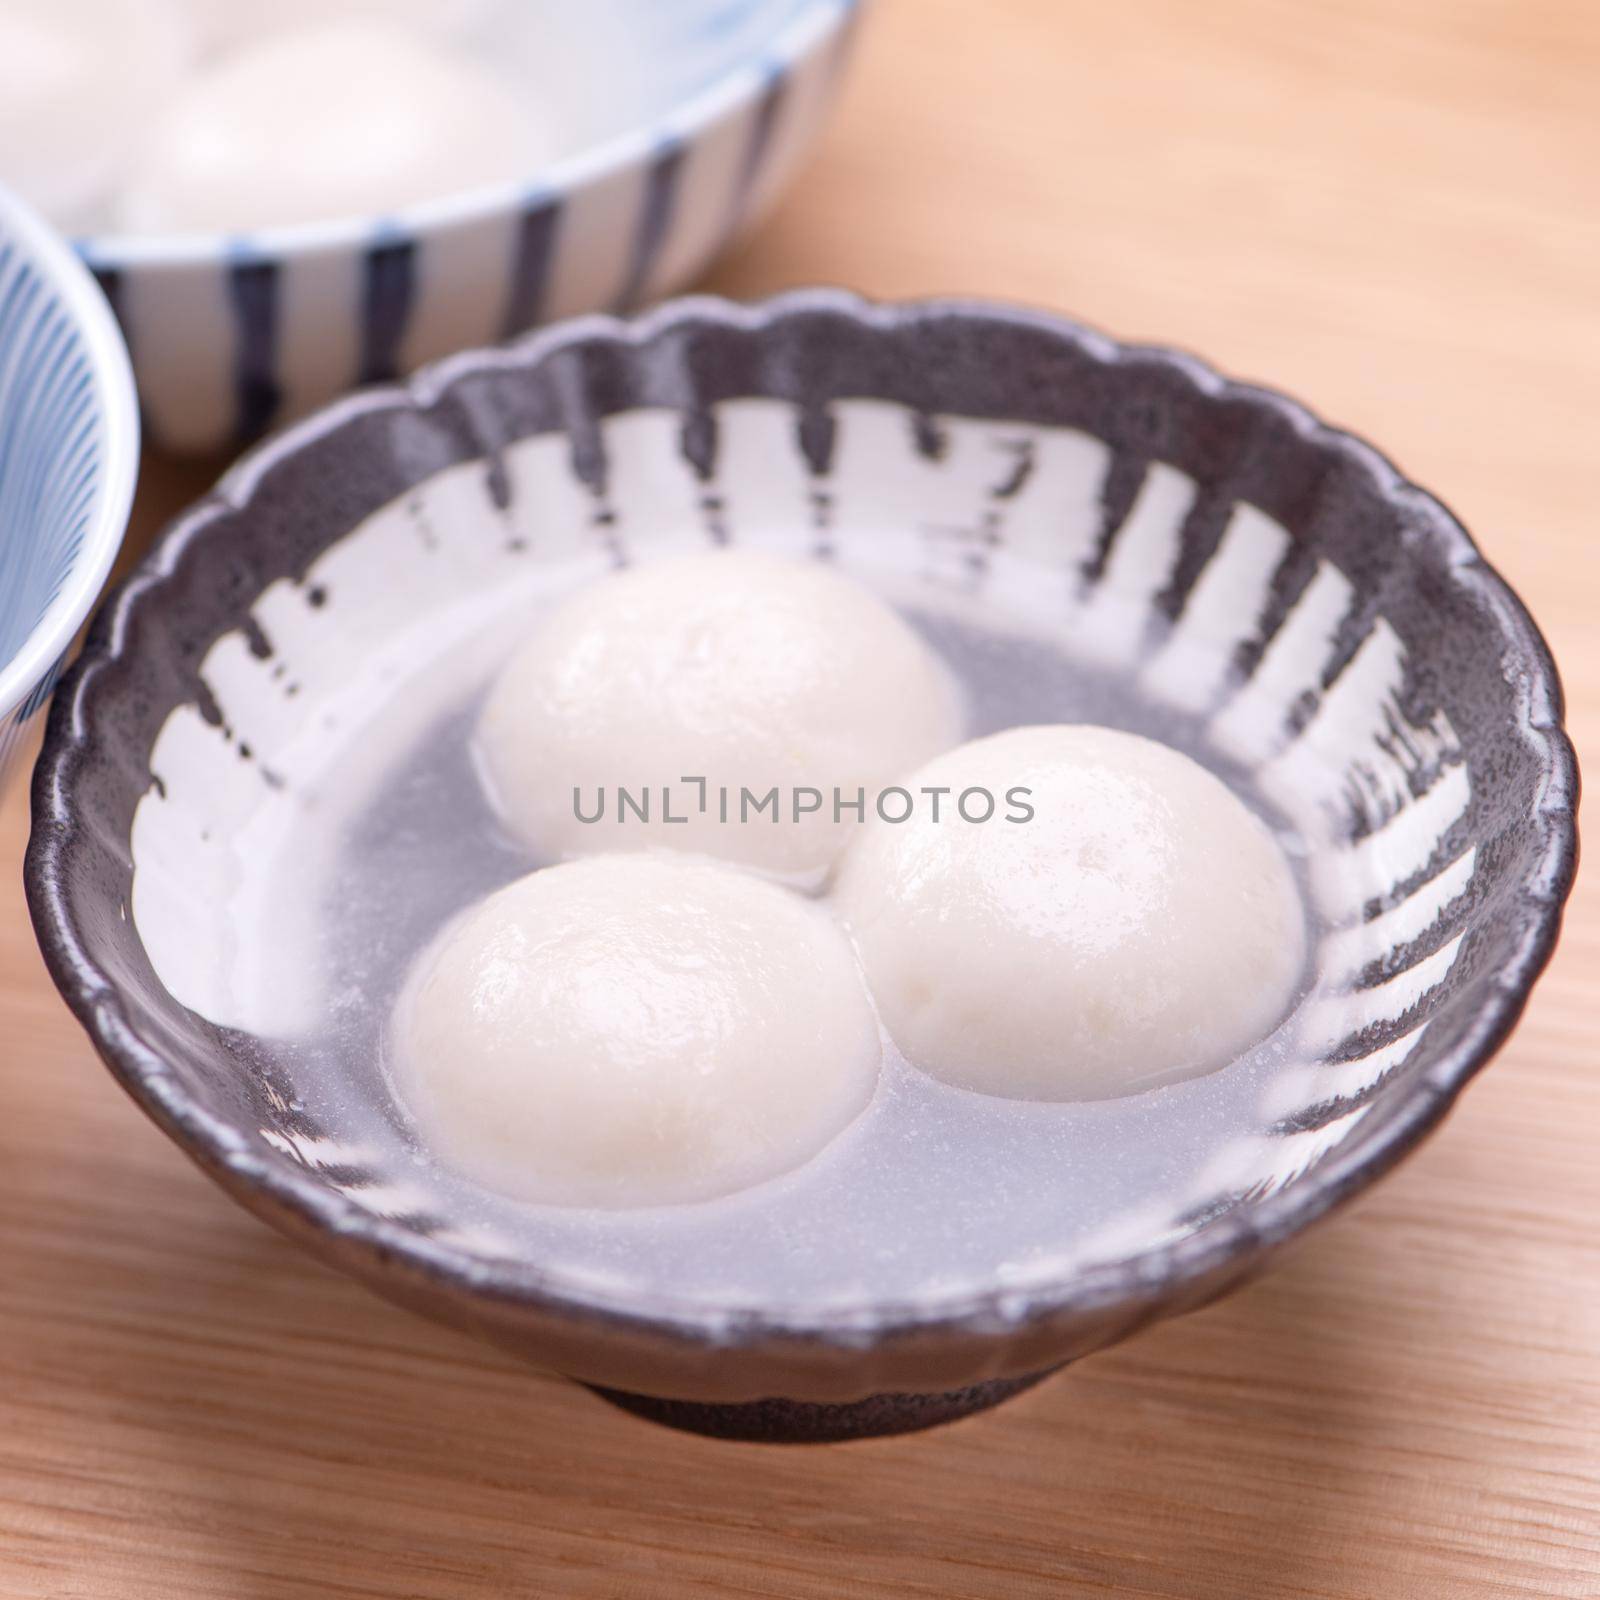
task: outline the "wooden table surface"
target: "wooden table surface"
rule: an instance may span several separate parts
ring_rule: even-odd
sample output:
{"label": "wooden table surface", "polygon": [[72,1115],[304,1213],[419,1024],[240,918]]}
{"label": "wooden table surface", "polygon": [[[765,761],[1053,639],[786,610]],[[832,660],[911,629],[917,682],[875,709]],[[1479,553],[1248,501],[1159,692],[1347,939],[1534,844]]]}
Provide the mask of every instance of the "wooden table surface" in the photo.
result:
{"label": "wooden table surface", "polygon": [[[0,1596],[146,1597],[877,1596],[1467,1597],[1600,1595],[1600,895],[1593,876],[1577,890],[1562,947],[1518,1034],[1432,1144],[1265,1283],[1081,1365],[1000,1411],[922,1437],[801,1451],[702,1442],[630,1421],[579,1390],[393,1310],[277,1239],[205,1182],[116,1090],[44,978],[16,879],[27,813],[18,791],[0,809]],[[1600,743],[1600,10],[1576,0],[879,0],[838,122],[782,211],[711,280],[737,295],[824,280],[887,296],[964,290],[1064,308],[1120,334],[1196,347],[1228,371],[1282,385],[1376,441],[1452,503],[1537,614],[1563,667],[1580,755]],[[150,465],[135,539],[204,485],[196,471]]]}

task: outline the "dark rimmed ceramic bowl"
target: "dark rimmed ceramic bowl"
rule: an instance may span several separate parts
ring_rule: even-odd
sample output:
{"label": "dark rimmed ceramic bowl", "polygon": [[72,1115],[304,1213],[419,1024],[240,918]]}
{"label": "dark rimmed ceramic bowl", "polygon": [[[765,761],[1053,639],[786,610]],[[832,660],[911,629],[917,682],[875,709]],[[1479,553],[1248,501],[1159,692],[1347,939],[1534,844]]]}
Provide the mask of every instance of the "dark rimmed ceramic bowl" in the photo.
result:
{"label": "dark rimmed ceramic bowl", "polygon": [[[174,526],[98,619],[86,650],[56,702],[36,780],[27,892],[50,971],[121,1083],[198,1163],[252,1210],[392,1299],[603,1389],[644,1414],[732,1437],[817,1438],[918,1427],[994,1402],[1055,1367],[1234,1288],[1301,1231],[1367,1187],[1429,1132],[1511,1029],[1552,949],[1575,865],[1576,770],[1551,657],[1528,615],[1448,512],[1368,448],[1276,394],[1227,382],[1190,357],[1116,343],[1049,316],[960,302],[883,307],[813,291],[752,308],[688,299],[635,322],[581,319],[511,349],[453,358],[407,385],[344,401],[258,450]],[[207,953],[220,942],[215,845],[283,796],[291,743],[355,655],[474,585],[504,581],[529,560],[604,566],[667,546],[751,540],[842,562],[880,558],[955,596],[1003,583],[1039,629],[1070,629],[1074,648],[1176,718],[1290,818],[1309,847],[1308,886],[1326,926],[1296,1059],[1272,1080],[1271,1113],[1256,1135],[1220,1148],[1177,1225],[1128,1230],[994,1284],[771,1306],[577,1280],[534,1258],[498,1253],[407,1188],[409,1177],[340,1144],[260,1066],[246,1035],[203,1017]]]}

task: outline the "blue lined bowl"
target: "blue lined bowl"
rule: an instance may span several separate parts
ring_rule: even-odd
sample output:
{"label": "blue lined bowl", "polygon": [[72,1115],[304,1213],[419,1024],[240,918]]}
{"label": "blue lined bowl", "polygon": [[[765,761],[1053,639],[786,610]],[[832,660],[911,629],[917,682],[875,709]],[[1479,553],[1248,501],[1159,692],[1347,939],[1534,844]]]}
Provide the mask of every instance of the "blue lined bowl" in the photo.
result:
{"label": "blue lined bowl", "polygon": [[630,309],[670,293],[699,274],[721,248],[774,200],[822,126],[863,0],[647,0],[640,0],[641,41],[664,115],[509,186],[501,185],[374,217],[233,236],[96,236],[78,243],[121,320],[135,364],[147,436],[171,452],[200,454],[232,448],[356,385],[388,380],[453,350],[500,341],[535,325],[581,312]]}
{"label": "blue lined bowl", "polygon": [[128,355],[101,293],[65,243],[14,197],[0,189],[0,788],[31,720],[48,698],[64,654],[101,590],[125,531],[137,471],[139,422]]}

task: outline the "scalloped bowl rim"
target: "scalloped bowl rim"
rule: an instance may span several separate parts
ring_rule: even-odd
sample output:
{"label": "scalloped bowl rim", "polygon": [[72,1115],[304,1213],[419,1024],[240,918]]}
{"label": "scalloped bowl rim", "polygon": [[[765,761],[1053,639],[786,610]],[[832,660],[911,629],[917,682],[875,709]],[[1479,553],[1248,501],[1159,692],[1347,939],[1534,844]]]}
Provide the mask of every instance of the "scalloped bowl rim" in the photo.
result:
{"label": "scalloped bowl rim", "polygon": [[103,456],[94,508],[82,545],[61,588],[8,660],[0,660],[0,717],[8,716],[48,678],[95,605],[124,538],[138,474],[140,419],[128,350],[105,297],[68,242],[13,193],[0,187],[0,230],[18,241],[70,317],[85,346],[95,381],[96,407],[102,422]]}
{"label": "scalloped bowl rim", "polygon": [[[1443,504],[1408,480],[1378,450],[1276,391],[1227,379],[1196,357],[1167,347],[1127,344],[1054,314],[964,297],[875,305],[845,291],[808,288],[745,306],[708,296],[682,297],[633,320],[599,314],[569,319],[502,348],[461,353],[422,369],[408,381],[338,401],[246,454],[205,497],[170,525],[141,566],[108,601],[89,647],[58,699],[34,784],[35,825],[25,869],[29,899],[50,973],[116,1076],[158,1124],[241,1201],[294,1231],[326,1232],[362,1248],[375,1275],[402,1274],[437,1288],[654,1335],[725,1347],[786,1342],[859,1348],[930,1330],[983,1335],[1122,1304],[1151,1304],[1235,1263],[1263,1256],[1380,1178],[1429,1133],[1513,1029],[1555,945],[1576,866],[1577,759],[1562,725],[1562,696],[1554,661],[1530,614]],[[74,823],[61,804],[82,754],[98,673],[124,653],[130,616],[216,518],[245,508],[260,481],[288,457],[370,411],[426,409],[460,376],[495,367],[532,371],[557,352],[597,338],[640,347],[682,323],[704,322],[760,331],[792,315],[819,311],[891,328],[953,312],[1033,328],[1116,365],[1155,364],[1207,395],[1268,406],[1303,436],[1369,474],[1385,496],[1407,503],[1461,581],[1479,590],[1527,671],[1520,681],[1521,731],[1539,754],[1546,777],[1535,816],[1543,842],[1524,892],[1540,909],[1516,953],[1489,982],[1489,1001],[1383,1125],[1334,1148],[1297,1181],[1180,1239],[1020,1287],[937,1293],[902,1302],[866,1301],[781,1311],[611,1290],[518,1261],[480,1259],[366,1210],[288,1163],[269,1163],[231,1125],[196,1104],[130,1022],[114,983],[84,950],[61,886]]]}

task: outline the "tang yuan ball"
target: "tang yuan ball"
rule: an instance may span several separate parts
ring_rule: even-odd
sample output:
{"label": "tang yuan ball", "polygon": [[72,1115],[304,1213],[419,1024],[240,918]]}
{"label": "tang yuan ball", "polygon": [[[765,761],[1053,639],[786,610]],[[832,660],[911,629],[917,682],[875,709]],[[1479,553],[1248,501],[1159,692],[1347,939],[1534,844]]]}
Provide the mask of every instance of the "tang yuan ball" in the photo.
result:
{"label": "tang yuan ball", "polygon": [[189,57],[190,37],[177,11],[164,0],[0,0],[0,177],[59,224],[74,227],[92,223],[94,209],[105,201],[120,172],[130,131],[139,128],[173,91]]}
{"label": "tang yuan ball", "polygon": [[229,48],[266,34],[321,21],[350,17],[372,17],[415,26],[440,35],[460,34],[480,24],[491,11],[496,0],[185,0],[185,7],[208,46]]}
{"label": "tang yuan ball", "polygon": [[487,69],[402,26],[358,18],[275,33],[234,53],[192,82],[157,126],[140,155],[121,200],[122,225],[136,231],[242,230],[369,216],[526,174],[540,144],[518,98]]}
{"label": "tang yuan ball", "polygon": [[[835,901],[854,937],[886,1029],[912,1063],[957,1087],[1020,1099],[1060,1101],[1121,1096],[1216,1069],[1263,1039],[1285,1015],[1297,988],[1305,958],[1305,916],[1289,867],[1268,829],[1223,783],[1187,756],[1150,739],[1089,725],[1017,728],[964,744],[903,781],[920,799],[912,819],[895,827],[876,821],[865,830],[842,864]],[[923,789],[946,789],[937,823]],[[988,821],[963,821],[983,816],[991,793],[997,808]]]}
{"label": "tang yuan ball", "polygon": [[[908,624],[869,591],[821,565],[748,551],[724,550],[662,560],[595,581],[558,608],[509,662],[490,692],[477,731],[479,762],[507,826],[538,854],[565,858],[596,851],[667,847],[707,854],[797,881],[820,878],[860,822],[849,804],[864,795],[863,815],[883,787],[961,737],[959,693],[945,668]],[[627,789],[637,804],[625,806],[618,789]]]}
{"label": "tang yuan ball", "polygon": [[877,1081],[882,1045],[849,941],[823,911],[792,892],[716,863],[667,855],[598,857],[537,871],[490,896],[450,926],[421,958],[398,1005],[390,1035],[394,1083],[422,1138],[444,1161],[485,1186],[525,1200],[575,1206],[633,1207],[710,1199],[785,1173],[811,1159],[867,1106]]}

